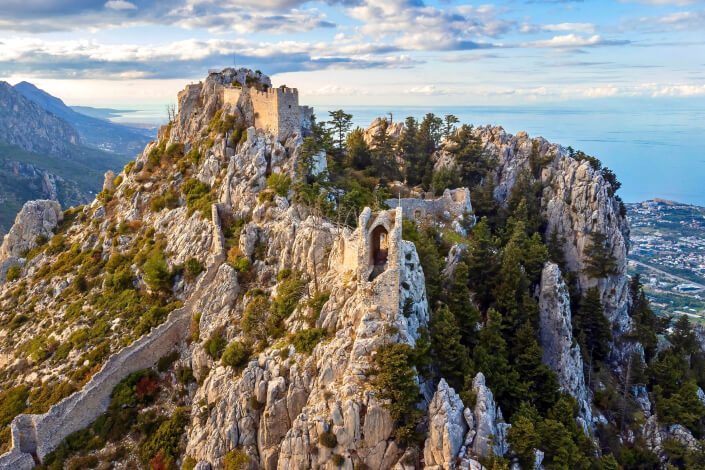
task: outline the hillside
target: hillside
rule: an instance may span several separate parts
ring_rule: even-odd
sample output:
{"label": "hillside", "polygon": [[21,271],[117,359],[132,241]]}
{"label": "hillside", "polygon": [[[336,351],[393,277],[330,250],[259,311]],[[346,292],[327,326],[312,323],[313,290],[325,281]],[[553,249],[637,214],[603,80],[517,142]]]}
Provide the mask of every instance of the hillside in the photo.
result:
{"label": "hillside", "polygon": [[350,116],[340,109],[325,123],[312,119],[312,109],[299,105],[297,89],[273,86],[268,76],[245,69],[225,69],[178,93],[179,113],[116,178],[109,178],[93,203],[62,212],[53,200],[25,204],[0,249],[0,444],[0,470],[104,468],[230,469],[580,469],[699,468],[703,460],[705,332],[679,320],[670,332],[652,311],[640,284],[626,275],[630,231],[616,176],[593,157],[524,133],[508,134],[500,127],[460,126],[429,113],[420,123],[409,117],[401,128],[381,119],[367,129],[351,129]]}
{"label": "hillside", "polygon": [[13,87],[26,98],[39,106],[69,123],[73,128],[77,130],[84,144],[99,149],[127,156],[131,158],[142,150],[147,143],[154,138],[154,134],[151,130],[125,126],[112,123],[106,120],[82,114],[67,106],[60,99],[53,96],[27,82],[20,82]]}
{"label": "hillside", "polygon": [[[0,84],[0,200],[2,204],[0,211],[0,235],[5,234],[14,221],[15,215],[26,201],[34,199],[50,199],[58,201],[64,207],[76,206],[90,201],[101,188],[105,171],[120,169],[130,157],[106,152],[87,146],[82,136],[65,120],[26,98],[5,82]],[[51,99],[64,104],[46,94],[48,106],[53,109],[60,108],[55,102],[53,106]],[[148,140],[143,137],[138,142],[143,143]]]}

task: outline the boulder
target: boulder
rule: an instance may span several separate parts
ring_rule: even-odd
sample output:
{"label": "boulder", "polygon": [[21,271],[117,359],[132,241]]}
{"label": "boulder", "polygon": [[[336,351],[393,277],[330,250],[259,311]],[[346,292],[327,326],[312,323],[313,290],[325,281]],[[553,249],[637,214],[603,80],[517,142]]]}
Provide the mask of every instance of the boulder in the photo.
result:
{"label": "boulder", "polygon": [[464,442],[464,437],[468,429],[463,413],[464,405],[457,393],[447,384],[445,380],[441,379],[429,407],[429,427],[428,436],[425,442],[424,451],[425,462],[427,466],[438,466],[444,469],[453,468],[455,460]]}
{"label": "boulder", "polygon": [[49,239],[54,235],[53,230],[63,219],[63,214],[58,202],[50,200],[37,200],[26,202],[16,217],[14,224],[6,235],[0,249],[0,262],[10,257],[20,257],[27,251],[37,246],[37,238],[41,236]]}

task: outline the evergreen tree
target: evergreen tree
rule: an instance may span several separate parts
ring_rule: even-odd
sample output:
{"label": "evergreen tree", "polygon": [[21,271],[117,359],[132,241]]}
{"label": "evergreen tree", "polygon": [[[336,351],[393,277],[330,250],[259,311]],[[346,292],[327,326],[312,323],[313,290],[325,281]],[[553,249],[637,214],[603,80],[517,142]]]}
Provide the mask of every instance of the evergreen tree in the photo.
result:
{"label": "evergreen tree", "polygon": [[444,120],[444,124],[442,132],[442,136],[445,138],[449,138],[453,133],[456,129],[455,124],[459,123],[459,119],[455,116],[451,114],[445,115]]}
{"label": "evergreen tree", "polygon": [[573,318],[573,334],[580,342],[586,356],[596,360],[603,360],[606,356],[609,350],[608,343],[612,338],[609,322],[605,316],[601,301],[599,290],[594,287],[588,289],[581,301],[580,306]]}
{"label": "evergreen tree", "polygon": [[469,269],[468,276],[470,281],[470,285],[482,310],[486,310],[489,306],[493,299],[494,279],[499,269],[499,261],[496,247],[487,222],[486,218],[482,218],[473,229],[473,238],[468,248],[464,261],[467,265]]}
{"label": "evergreen tree", "polygon": [[564,250],[565,238],[561,236],[559,238],[557,226],[554,226],[549,237],[546,244],[550,261],[558,265],[562,272],[566,273],[566,263]]}
{"label": "evergreen tree", "polygon": [[650,307],[648,299],[643,290],[639,274],[637,273],[632,278],[629,285],[630,303],[629,313],[634,322],[634,330],[633,337],[643,346],[645,359],[648,363],[654,356],[656,352],[658,344],[657,334],[663,333],[667,324],[667,320],[662,320],[657,317]]}
{"label": "evergreen tree", "polygon": [[413,221],[404,219],[402,223],[402,235],[405,240],[414,242],[424,274],[429,305],[432,309],[440,298],[441,288],[441,272],[443,268],[443,258],[439,252],[431,229],[420,230]]}
{"label": "evergreen tree", "polygon": [[476,344],[477,338],[476,328],[480,318],[480,312],[471,302],[471,293],[469,287],[469,267],[461,260],[456,267],[454,275],[447,297],[447,302],[448,306],[455,317],[461,334],[462,344],[470,349]]}
{"label": "evergreen tree", "polygon": [[364,139],[364,131],[358,127],[347,135],[346,142],[347,156],[345,162],[346,166],[361,170],[368,168],[371,164],[371,152],[368,145]]}
{"label": "evergreen tree", "polygon": [[420,184],[424,170],[424,160],[421,156],[418,149],[418,123],[414,117],[407,117],[405,123],[405,127],[397,143],[398,152],[405,161],[405,175],[407,184],[414,186]]}
{"label": "evergreen tree", "polygon": [[432,347],[440,375],[456,390],[462,390],[464,383],[465,377],[469,372],[468,352],[461,342],[461,334],[454,316],[445,304],[439,308],[433,315],[430,322]]}
{"label": "evergreen tree", "polygon": [[479,139],[473,135],[473,130],[472,126],[462,125],[458,132],[449,137],[449,144],[444,148],[454,156],[459,168],[462,183],[468,187],[473,187],[480,184],[489,171],[489,161],[484,155]]}
{"label": "evergreen tree", "polygon": [[528,399],[540,411],[546,412],[556,401],[558,393],[558,381],[556,375],[542,363],[542,350],[536,339],[533,326],[527,322],[516,332],[516,344],[513,349],[514,367],[518,371],[521,381],[525,383],[524,388],[529,392],[524,396],[519,401]]}
{"label": "evergreen tree", "polygon": [[352,114],[345,113],[342,109],[334,111],[328,111],[331,119],[329,123],[331,127],[331,132],[334,136],[334,140],[336,148],[334,154],[338,162],[342,161],[345,148],[346,136],[352,126]]}
{"label": "evergreen tree", "polygon": [[375,175],[383,179],[390,180],[394,180],[398,179],[400,175],[398,165],[394,157],[394,149],[393,142],[388,133],[388,129],[389,123],[386,119],[382,119],[380,126],[376,133],[372,136],[371,149],[372,164],[375,170]]}
{"label": "evergreen tree", "polygon": [[611,253],[609,248],[606,243],[606,236],[599,232],[592,232],[590,235],[590,245],[586,247],[584,253],[586,257],[585,266],[582,272],[593,278],[604,278],[610,275],[615,275],[618,273],[617,268],[616,259]]}

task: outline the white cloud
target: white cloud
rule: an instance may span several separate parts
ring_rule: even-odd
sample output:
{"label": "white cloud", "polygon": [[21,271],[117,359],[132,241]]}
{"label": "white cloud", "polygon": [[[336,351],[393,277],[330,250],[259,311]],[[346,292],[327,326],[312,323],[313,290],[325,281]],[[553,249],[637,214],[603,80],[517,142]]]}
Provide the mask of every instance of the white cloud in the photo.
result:
{"label": "white cloud", "polygon": [[622,45],[630,43],[626,40],[610,40],[602,38],[600,35],[594,35],[589,37],[585,37],[574,34],[555,36],[550,39],[521,43],[521,47],[553,48],[569,48],[588,47],[614,45]]}
{"label": "white cloud", "polygon": [[136,10],[137,6],[130,2],[125,0],[110,0],[105,3],[105,8],[116,10]]}
{"label": "white cloud", "polygon": [[429,96],[434,95],[439,95],[448,94],[448,90],[439,89],[434,85],[423,85],[425,86],[420,86],[408,88],[404,90],[404,94],[414,94],[427,95]]}
{"label": "white cloud", "polygon": [[587,33],[589,34],[595,32],[595,25],[591,23],[574,23],[566,22],[566,23],[535,25],[525,23],[524,22],[520,28],[520,32],[525,33],[548,32],[563,32],[567,31],[574,32]]}

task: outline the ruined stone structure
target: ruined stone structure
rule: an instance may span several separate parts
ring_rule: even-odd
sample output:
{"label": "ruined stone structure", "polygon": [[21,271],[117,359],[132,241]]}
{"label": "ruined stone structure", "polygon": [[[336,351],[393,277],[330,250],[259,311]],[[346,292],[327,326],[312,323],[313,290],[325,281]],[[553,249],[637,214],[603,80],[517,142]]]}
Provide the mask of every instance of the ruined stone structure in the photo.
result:
{"label": "ruined stone structure", "polygon": [[188,333],[194,307],[214,278],[219,266],[226,258],[218,205],[212,204],[212,217],[214,234],[211,261],[205,274],[199,281],[189,299],[183,307],[172,311],[166,321],[129,346],[112,355],[99,372],[80,390],[50,408],[48,412],[40,415],[31,415],[23,414],[16,417],[11,424],[12,442],[11,451],[0,456],[0,470],[31,470],[35,464],[35,457],[40,463],[46,455],[51,452],[70,434],[85,428],[96,420],[108,408],[114,387],[130,373],[153,366],[160,359],[182,343]]}
{"label": "ruined stone structure", "polygon": [[446,189],[441,197],[433,199],[405,198],[397,199],[389,199],[385,202],[392,208],[401,207],[403,215],[407,219],[416,221],[418,223],[424,222],[430,218],[436,221],[449,221],[462,219],[467,214],[472,213],[472,207],[470,197],[470,192],[468,188],[459,188],[452,190]]}

